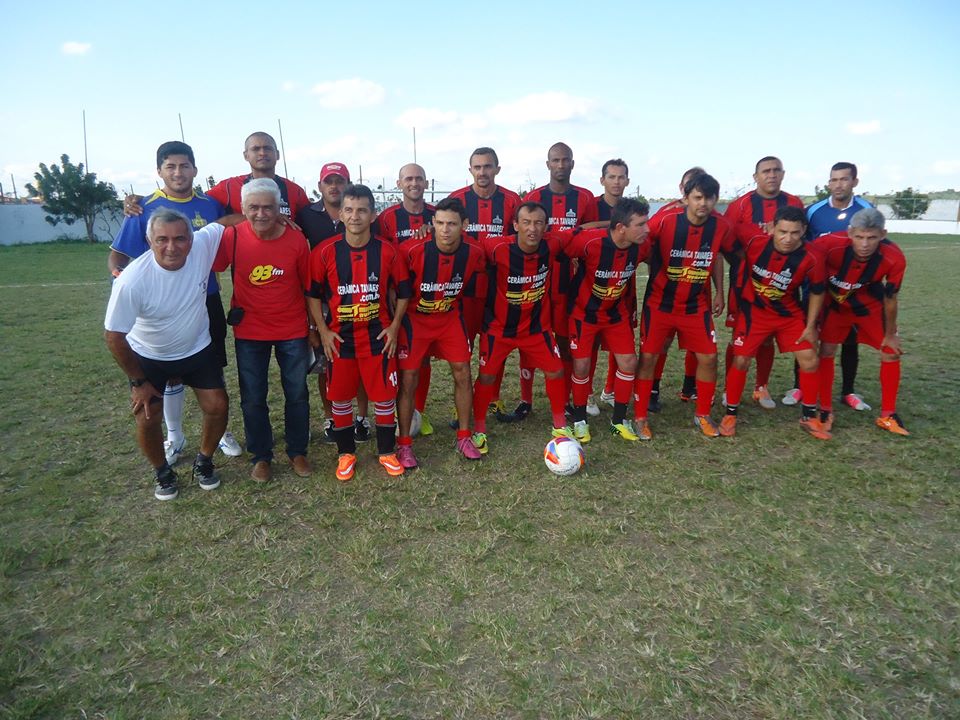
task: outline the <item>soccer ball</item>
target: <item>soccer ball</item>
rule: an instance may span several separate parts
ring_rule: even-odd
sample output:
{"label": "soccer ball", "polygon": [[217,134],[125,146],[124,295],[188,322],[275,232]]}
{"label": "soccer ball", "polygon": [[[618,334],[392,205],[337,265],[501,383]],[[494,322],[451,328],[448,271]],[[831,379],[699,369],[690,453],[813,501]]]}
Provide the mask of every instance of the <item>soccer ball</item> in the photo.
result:
{"label": "soccer ball", "polygon": [[579,442],[575,439],[564,437],[558,437],[550,440],[544,450],[544,461],[547,468],[556,475],[567,476],[575,474],[584,465],[585,461],[583,450]]}

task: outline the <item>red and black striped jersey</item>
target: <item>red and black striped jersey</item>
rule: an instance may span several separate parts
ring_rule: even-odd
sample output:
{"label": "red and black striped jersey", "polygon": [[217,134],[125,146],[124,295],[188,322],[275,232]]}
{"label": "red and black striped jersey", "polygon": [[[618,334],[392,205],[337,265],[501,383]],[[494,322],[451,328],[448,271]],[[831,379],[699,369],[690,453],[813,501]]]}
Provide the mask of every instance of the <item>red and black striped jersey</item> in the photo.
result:
{"label": "red and black striped jersey", "polygon": [[804,208],[803,202],[797,197],[788,193],[781,192],[773,198],[765,198],[754,191],[750,191],[731,202],[724,213],[725,217],[731,222],[738,237],[744,243],[756,235],[758,230],[765,231],[764,224],[772,221],[778,209],[785,206]]}
{"label": "red and black striped jersey", "polygon": [[800,301],[800,289],[805,282],[809,282],[809,292],[816,294],[824,292],[824,272],[822,260],[803,243],[794,251],[785,254],[776,250],[773,240],[768,234],[758,234],[746,243],[744,254],[744,277],[741,283],[740,301],[785,317],[805,317]]}
{"label": "red and black striped jersey", "polygon": [[641,252],[641,260],[649,253],[650,273],[645,303],[662,312],[684,314],[696,314],[709,310],[711,303],[711,272],[720,252],[730,252],[734,248],[735,240],[733,228],[723,216],[715,212],[701,225],[692,224],[684,211],[664,213],[652,228],[646,245]]}
{"label": "red and black striped jersey", "polygon": [[450,193],[449,197],[459,199],[465,207],[468,217],[468,224],[463,233],[478,242],[487,238],[508,235],[514,232],[513,224],[517,207],[523,202],[518,194],[510,190],[497,186],[493,195],[489,198],[480,198],[471,185]]}
{"label": "red and black striped jersey", "polygon": [[399,245],[411,239],[419,228],[432,222],[435,212],[434,206],[425,204],[423,213],[417,214],[410,213],[403,206],[401,202],[387,208],[379,214],[372,232],[377,235]]}
{"label": "red and black striped jersey", "polygon": [[593,229],[571,233],[562,233],[560,248],[567,256],[581,260],[572,287],[570,316],[592,324],[607,325],[630,320],[636,306],[635,281],[636,268],[641,261],[642,246],[634,244],[622,249],[614,244],[608,229]]}
{"label": "red and black striped jersey", "polygon": [[597,209],[597,220],[602,221],[609,221],[613,207],[608,204],[604,198],[604,194],[602,194],[595,197],[595,201]]}
{"label": "red and black striped jersey", "polygon": [[[206,193],[210,197],[218,201],[225,209],[228,214],[242,214],[241,199],[242,186],[254,178],[251,174],[228,178],[221,181]],[[294,219],[301,210],[308,207],[311,203],[304,189],[296,183],[280,176],[273,176],[281,196],[280,212],[284,217]]]}
{"label": "red and black striped jersey", "polygon": [[814,240],[809,246],[823,259],[828,295],[828,301],[851,309],[859,317],[881,310],[884,297],[891,297],[899,293],[906,267],[906,259],[901,249],[889,239],[882,240],[873,255],[865,260],[858,260],[846,232],[826,235]]}
{"label": "red and black striped jersey", "polygon": [[504,337],[527,337],[551,330],[551,301],[548,291],[551,273],[556,270],[555,263],[559,250],[559,241],[554,235],[545,235],[537,249],[529,253],[523,251],[518,244],[516,236],[492,237],[482,241],[488,266],[488,290],[483,327],[485,332]]}
{"label": "red and black striped jersey", "polygon": [[459,316],[462,310],[460,299],[466,296],[474,296],[477,290],[477,281],[486,271],[486,260],[483,248],[469,239],[463,239],[457,249],[450,253],[442,252],[432,237],[400,245],[401,256],[409,273],[411,289],[411,298],[407,313],[432,314],[454,312]]}
{"label": "red and black striped jersey", "polygon": [[310,296],[323,300],[329,306],[325,320],[330,329],[339,334],[343,341],[339,348],[341,356],[347,358],[372,357],[383,353],[384,339],[376,338],[392,321],[387,292],[394,287],[397,298],[409,298],[411,293],[409,275],[401,259],[397,245],[373,235],[367,244],[358,248],[350,247],[343,234],[324,241],[313,250],[310,259],[311,277]]}

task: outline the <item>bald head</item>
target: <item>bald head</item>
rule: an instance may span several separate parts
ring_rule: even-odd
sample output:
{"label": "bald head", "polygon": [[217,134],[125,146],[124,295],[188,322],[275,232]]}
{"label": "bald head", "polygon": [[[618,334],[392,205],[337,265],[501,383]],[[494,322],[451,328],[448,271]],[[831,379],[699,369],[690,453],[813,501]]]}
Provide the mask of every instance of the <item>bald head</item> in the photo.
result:
{"label": "bald head", "polygon": [[272,136],[264,132],[255,132],[247,137],[243,154],[244,158],[248,162],[255,177],[273,177],[279,157],[276,143]]}
{"label": "bald head", "polygon": [[569,188],[571,172],[574,166],[573,153],[569,146],[562,142],[557,142],[549,148],[546,165],[550,173],[550,185],[552,190],[556,192],[564,192]]}
{"label": "bald head", "polygon": [[423,198],[427,183],[425,171],[420,165],[414,163],[410,163],[401,167],[397,182],[397,186],[402,192],[404,205],[411,209],[411,204],[414,208],[422,206]]}

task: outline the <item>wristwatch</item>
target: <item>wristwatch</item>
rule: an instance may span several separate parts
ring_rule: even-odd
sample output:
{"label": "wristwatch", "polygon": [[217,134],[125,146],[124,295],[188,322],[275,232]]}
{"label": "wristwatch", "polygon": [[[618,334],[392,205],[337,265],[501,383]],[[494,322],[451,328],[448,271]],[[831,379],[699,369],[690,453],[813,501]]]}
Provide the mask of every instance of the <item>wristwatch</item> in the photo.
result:
{"label": "wristwatch", "polygon": [[137,378],[135,379],[129,379],[129,384],[131,388],[143,386],[147,382],[147,378]]}

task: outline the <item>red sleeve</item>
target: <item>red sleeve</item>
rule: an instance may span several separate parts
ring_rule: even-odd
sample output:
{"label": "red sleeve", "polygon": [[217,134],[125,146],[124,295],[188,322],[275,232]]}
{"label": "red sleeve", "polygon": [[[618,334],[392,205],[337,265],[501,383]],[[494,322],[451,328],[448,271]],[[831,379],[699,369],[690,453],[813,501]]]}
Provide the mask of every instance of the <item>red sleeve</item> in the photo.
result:
{"label": "red sleeve", "polygon": [[556,249],[569,257],[580,257],[578,251],[582,252],[584,233],[573,230],[552,230],[544,234],[556,248]]}
{"label": "red sleeve", "polygon": [[895,244],[891,242],[888,246],[881,245],[884,251],[885,258],[889,261],[889,266],[886,272],[884,289],[886,297],[891,297],[900,291],[906,267],[906,261],[905,256],[900,248]]}
{"label": "red sleeve", "polygon": [[206,195],[214,199],[224,208],[226,212],[229,212],[229,197],[230,195],[228,185],[229,179],[225,179],[216,184],[213,188],[206,192]]}
{"label": "red sleeve", "polygon": [[310,281],[310,295],[321,300],[323,286],[326,279],[326,266],[324,256],[325,249],[327,245],[326,243],[321,243],[314,248],[310,253],[309,259]]}
{"label": "red sleeve", "polygon": [[302,233],[291,228],[291,230],[302,242],[299,247],[299,252],[297,258],[297,265],[302,287],[305,294],[309,292],[311,288],[311,276],[310,259],[311,257],[309,244],[305,237]]}
{"label": "red sleeve", "polygon": [[580,200],[581,210],[582,214],[579,220],[580,224],[584,224],[599,221],[599,216],[598,209],[592,193],[586,191],[581,193]]}
{"label": "red sleeve", "polygon": [[[721,238],[719,248],[720,252],[727,253],[736,252],[739,248],[741,240],[728,221],[722,215],[718,219],[718,229],[723,229],[723,234]],[[751,236],[757,235],[754,231]]]}
{"label": "red sleeve", "polygon": [[413,295],[409,267],[406,263],[406,257],[401,255],[401,253],[397,247],[390,243],[384,245],[393,251],[393,259],[389,260],[391,276],[395,284],[398,299],[409,299]]}
{"label": "red sleeve", "polygon": [[826,289],[825,285],[826,279],[825,266],[822,258],[818,251],[808,251],[807,255],[810,263],[810,267],[807,274],[807,278],[810,292],[816,294],[823,293]]}
{"label": "red sleeve", "polygon": [[221,272],[227,269],[231,263],[235,253],[236,240],[237,232],[235,228],[227,228],[224,232],[212,267],[212,271],[217,272]]}

